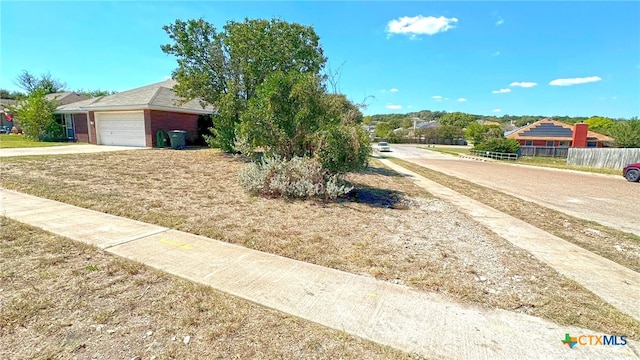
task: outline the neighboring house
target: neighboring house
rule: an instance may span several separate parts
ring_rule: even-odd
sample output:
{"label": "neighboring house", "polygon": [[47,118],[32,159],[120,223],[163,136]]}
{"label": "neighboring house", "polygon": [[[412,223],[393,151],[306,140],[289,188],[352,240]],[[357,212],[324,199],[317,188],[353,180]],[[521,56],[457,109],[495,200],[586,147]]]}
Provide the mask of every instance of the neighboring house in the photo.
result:
{"label": "neighboring house", "polygon": [[176,83],[173,79],[162,82],[106,96],[94,98],[72,103],[58,107],[55,113],[61,116],[67,129],[72,129],[78,141],[96,144],[147,147],[156,146],[156,131],[185,130],[189,141],[194,141],[198,136],[198,121],[200,116],[214,114],[214,109],[210,105],[203,108],[199,100],[185,102],[174,92],[173,87]]}
{"label": "neighboring house", "polygon": [[16,104],[16,100],[8,99],[0,99],[0,126],[8,126],[13,128],[14,124],[7,108],[10,105],[14,105]]}
{"label": "neighboring house", "polygon": [[588,130],[588,124],[584,123],[577,123],[572,126],[552,119],[546,118],[524,127],[518,129],[505,135],[506,138],[516,139],[522,146],[547,147],[561,147],[565,148],[572,147],[605,147],[614,140],[607,136],[593,132]]}

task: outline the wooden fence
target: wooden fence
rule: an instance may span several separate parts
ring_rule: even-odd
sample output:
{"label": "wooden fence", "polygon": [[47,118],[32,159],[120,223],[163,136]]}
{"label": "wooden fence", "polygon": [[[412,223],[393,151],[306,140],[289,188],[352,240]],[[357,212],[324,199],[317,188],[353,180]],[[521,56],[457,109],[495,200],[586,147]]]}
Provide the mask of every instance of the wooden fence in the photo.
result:
{"label": "wooden fence", "polygon": [[567,164],[572,165],[600,168],[622,169],[626,164],[640,162],[640,148],[570,148],[568,153]]}
{"label": "wooden fence", "polygon": [[519,150],[519,156],[532,156],[551,157],[555,157],[566,158],[568,153],[568,148],[564,147],[551,147],[529,146],[521,146]]}

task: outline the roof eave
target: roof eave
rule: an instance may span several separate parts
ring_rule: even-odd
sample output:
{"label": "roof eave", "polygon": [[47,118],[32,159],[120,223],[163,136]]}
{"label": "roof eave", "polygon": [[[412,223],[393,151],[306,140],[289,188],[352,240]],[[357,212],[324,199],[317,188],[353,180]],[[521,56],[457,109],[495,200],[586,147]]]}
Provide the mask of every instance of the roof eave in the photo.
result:
{"label": "roof eave", "polygon": [[145,110],[147,109],[152,110],[167,111],[184,113],[199,114],[203,115],[214,114],[215,112],[214,110],[210,110],[204,109],[201,110],[197,109],[190,109],[177,107],[165,106],[159,106],[155,105],[151,106],[147,104],[141,105],[140,103],[136,105],[125,105],[93,106],[89,106],[81,107],[79,112],[94,111],[118,111],[141,110]]}

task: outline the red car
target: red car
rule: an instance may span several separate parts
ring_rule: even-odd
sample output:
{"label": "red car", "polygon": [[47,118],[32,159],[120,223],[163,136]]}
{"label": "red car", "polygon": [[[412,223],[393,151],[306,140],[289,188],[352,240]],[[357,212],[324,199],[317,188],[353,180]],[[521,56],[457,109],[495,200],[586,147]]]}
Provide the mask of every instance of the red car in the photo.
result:
{"label": "red car", "polygon": [[632,182],[636,182],[640,181],[640,163],[633,163],[635,164],[630,164],[623,168],[623,175],[628,181]]}

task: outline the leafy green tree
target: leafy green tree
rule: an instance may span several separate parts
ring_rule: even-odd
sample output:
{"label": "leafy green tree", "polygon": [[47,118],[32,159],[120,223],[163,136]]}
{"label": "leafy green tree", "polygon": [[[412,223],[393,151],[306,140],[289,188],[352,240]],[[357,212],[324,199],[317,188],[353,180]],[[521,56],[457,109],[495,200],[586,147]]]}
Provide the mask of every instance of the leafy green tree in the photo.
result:
{"label": "leafy green tree", "polygon": [[16,105],[10,108],[15,115],[16,120],[22,128],[24,136],[36,141],[59,140],[64,137],[64,128],[55,121],[54,112],[57,106],[56,101],[49,101],[44,98],[47,93],[47,88],[35,88],[26,98],[20,99]]}
{"label": "leafy green tree", "polygon": [[389,133],[393,131],[394,129],[390,123],[386,122],[381,122],[376,125],[376,126],[374,130],[374,136],[384,138],[388,137]]}
{"label": "leafy green tree", "polygon": [[452,141],[455,140],[459,139],[464,137],[464,133],[462,129],[462,128],[456,126],[450,125],[444,125],[439,128],[438,129],[438,137],[441,139],[448,139]]}
{"label": "leafy green tree", "polygon": [[476,122],[471,122],[466,128],[465,133],[465,137],[469,140],[474,144],[478,144],[483,141],[485,134],[487,130],[487,127]]}
{"label": "leafy green tree", "polygon": [[264,150],[266,156],[290,160],[296,157],[316,158],[329,173],[342,173],[359,170],[366,165],[371,149],[368,135],[358,123],[362,116],[358,109],[359,115],[353,113],[355,105],[345,104],[346,98],[335,94],[327,94],[320,77],[314,74],[286,73],[279,71],[272,74],[258,87],[255,95],[248,103],[247,109],[243,112],[237,130],[238,136],[247,150],[252,154],[258,149]]}
{"label": "leafy green tree", "polygon": [[265,80],[263,84],[257,88],[256,94],[249,102],[246,110],[242,113],[238,127],[238,136],[252,148],[263,148],[266,155],[283,157],[288,160],[295,157],[313,156],[314,148],[315,134],[323,126],[330,125],[324,123],[327,119],[328,108],[324,98],[325,93],[320,80],[317,76],[310,74],[275,72]]}
{"label": "leafy green tree", "polygon": [[610,129],[609,133],[614,139],[614,144],[616,147],[627,148],[635,148],[640,147],[640,120],[624,120],[620,121],[617,121],[614,126]]}
{"label": "leafy green tree", "polygon": [[447,113],[441,116],[438,120],[440,124],[462,128],[466,128],[470,124],[476,120],[476,116],[460,112],[455,112],[453,113]]}
{"label": "leafy green tree", "polygon": [[162,27],[174,43],[161,46],[163,52],[177,57],[178,67],[172,74],[178,83],[175,89],[178,95],[187,99],[201,98],[204,102],[215,105],[219,113],[214,120],[211,139],[212,145],[228,152],[234,151],[236,142],[235,129],[248,102],[256,93],[258,87],[273,71],[319,74],[326,61],[319,43],[319,37],[311,27],[275,19],[269,20],[252,20],[246,19],[242,22],[228,21],[220,33],[212,24],[202,19],[185,21],[177,20],[173,24]]}
{"label": "leafy green tree", "polygon": [[609,118],[594,116],[584,121],[589,125],[589,130],[597,133],[604,134],[608,134],[614,126],[615,124],[613,120]]}
{"label": "leafy green tree", "polygon": [[25,70],[24,69],[17,79],[17,85],[19,86],[30,94],[38,89],[42,89],[46,94],[59,92],[63,91],[66,86],[65,83],[53,78],[50,73],[43,74],[39,77],[32,74]]}
{"label": "leafy green tree", "polygon": [[26,96],[24,94],[16,91],[9,91],[5,89],[0,89],[0,99],[6,99],[15,100],[22,96]]}

